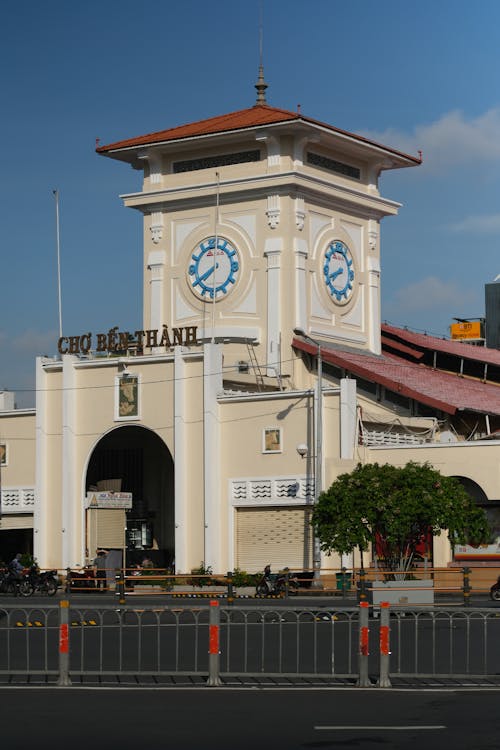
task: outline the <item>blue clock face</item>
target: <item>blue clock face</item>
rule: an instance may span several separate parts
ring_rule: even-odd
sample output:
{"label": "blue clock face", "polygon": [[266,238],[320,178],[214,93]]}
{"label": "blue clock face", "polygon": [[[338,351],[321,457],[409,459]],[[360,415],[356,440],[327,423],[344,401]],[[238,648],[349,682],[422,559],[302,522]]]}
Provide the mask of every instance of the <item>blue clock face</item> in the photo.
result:
{"label": "blue clock face", "polygon": [[352,295],[355,276],[352,257],[349,248],[341,241],[335,241],[330,243],[324,257],[323,272],[323,276],[325,284],[330,295],[336,303],[344,304],[349,300]]}
{"label": "blue clock face", "polygon": [[217,237],[217,248],[215,237],[209,237],[198,245],[191,257],[188,274],[192,288],[199,297],[216,301],[225,297],[234,287],[237,281],[240,265],[238,252],[230,242],[221,237]]}

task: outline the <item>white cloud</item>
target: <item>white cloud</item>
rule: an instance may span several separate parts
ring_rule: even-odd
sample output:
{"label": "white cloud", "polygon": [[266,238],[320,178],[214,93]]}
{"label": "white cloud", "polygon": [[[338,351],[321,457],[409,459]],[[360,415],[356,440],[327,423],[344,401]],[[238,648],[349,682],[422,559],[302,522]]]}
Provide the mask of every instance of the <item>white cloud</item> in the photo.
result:
{"label": "white cloud", "polygon": [[494,108],[477,117],[468,119],[461,111],[448,112],[433,123],[417,125],[412,133],[407,133],[390,128],[383,132],[370,132],[366,134],[369,138],[407,153],[416,154],[419,149],[423,151],[423,164],[427,169],[438,170],[454,165],[460,165],[480,162],[487,163],[500,160],[500,108]]}
{"label": "white cloud", "polygon": [[495,214],[483,215],[471,215],[449,226],[450,229],[457,232],[472,232],[484,234],[494,234],[500,232],[500,213]]}
{"label": "white cloud", "polygon": [[419,281],[397,290],[387,305],[387,309],[404,318],[405,313],[423,312],[427,313],[431,310],[439,310],[443,308],[452,308],[458,304],[462,307],[466,304],[476,302],[476,295],[472,292],[453,281],[443,281],[432,275]]}

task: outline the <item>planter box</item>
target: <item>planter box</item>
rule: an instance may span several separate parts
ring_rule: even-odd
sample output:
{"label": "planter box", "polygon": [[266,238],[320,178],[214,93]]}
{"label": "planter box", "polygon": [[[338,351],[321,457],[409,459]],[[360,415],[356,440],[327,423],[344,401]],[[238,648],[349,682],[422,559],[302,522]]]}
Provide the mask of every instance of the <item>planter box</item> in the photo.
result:
{"label": "planter box", "polygon": [[387,602],[398,605],[425,605],[434,604],[434,581],[427,579],[423,580],[411,580],[391,581],[373,580],[371,589],[372,605],[380,605],[381,602]]}

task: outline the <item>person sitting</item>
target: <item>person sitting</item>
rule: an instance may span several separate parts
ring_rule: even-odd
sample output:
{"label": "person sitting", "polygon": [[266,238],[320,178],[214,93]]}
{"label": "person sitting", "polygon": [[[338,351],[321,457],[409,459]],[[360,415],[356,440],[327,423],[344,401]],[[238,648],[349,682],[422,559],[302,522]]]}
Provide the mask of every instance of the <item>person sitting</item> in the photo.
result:
{"label": "person sitting", "polygon": [[22,554],[18,552],[9,564],[9,569],[12,575],[16,578],[20,578],[22,575],[25,567],[21,563]]}

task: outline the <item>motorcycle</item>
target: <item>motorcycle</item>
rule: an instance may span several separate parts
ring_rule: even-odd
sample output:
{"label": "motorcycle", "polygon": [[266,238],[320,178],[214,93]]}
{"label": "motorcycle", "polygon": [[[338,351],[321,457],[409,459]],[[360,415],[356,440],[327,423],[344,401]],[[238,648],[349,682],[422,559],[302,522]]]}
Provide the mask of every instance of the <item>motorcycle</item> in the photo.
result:
{"label": "motorcycle", "polygon": [[297,578],[286,568],[278,574],[272,574],[269,564],[264,570],[264,574],[256,585],[256,596],[282,596],[287,594],[294,595],[298,593],[299,585]]}
{"label": "motorcycle", "polygon": [[14,597],[17,593],[17,582],[15,577],[9,569],[5,568],[0,571],[0,593],[6,594]]}
{"label": "motorcycle", "polygon": [[20,595],[27,596],[37,593],[42,595],[53,596],[56,594],[59,584],[56,570],[40,571],[37,565],[32,565],[25,577],[27,582],[23,587],[23,581],[20,585]]}
{"label": "motorcycle", "polygon": [[500,576],[499,576],[496,582],[491,586],[490,591],[490,598],[495,601],[500,601]]}

